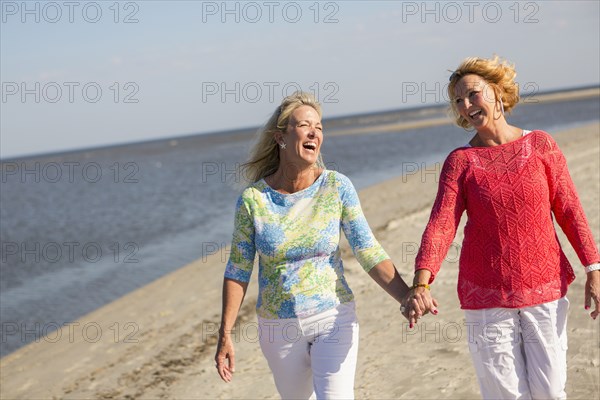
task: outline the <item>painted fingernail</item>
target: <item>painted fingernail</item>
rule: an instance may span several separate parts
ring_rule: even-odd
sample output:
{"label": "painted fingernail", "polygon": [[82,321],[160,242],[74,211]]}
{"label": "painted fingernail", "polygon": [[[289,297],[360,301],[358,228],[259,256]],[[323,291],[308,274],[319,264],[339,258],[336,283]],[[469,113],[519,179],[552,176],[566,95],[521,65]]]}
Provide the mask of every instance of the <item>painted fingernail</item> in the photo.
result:
{"label": "painted fingernail", "polygon": [[412,321],[409,325],[409,328],[412,329],[413,328],[413,324]]}
{"label": "painted fingernail", "polygon": [[438,312],[437,310],[433,310],[432,312],[435,316],[436,314],[437,316]]}
{"label": "painted fingernail", "polygon": [[585,310],[589,310],[590,308],[590,306],[585,306]]}

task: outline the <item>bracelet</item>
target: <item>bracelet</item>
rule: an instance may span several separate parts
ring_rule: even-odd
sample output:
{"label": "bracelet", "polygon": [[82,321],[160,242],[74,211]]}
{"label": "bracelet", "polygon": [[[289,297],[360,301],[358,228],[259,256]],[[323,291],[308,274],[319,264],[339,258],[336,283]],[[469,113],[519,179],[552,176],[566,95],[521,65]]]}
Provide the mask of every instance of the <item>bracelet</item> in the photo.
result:
{"label": "bracelet", "polygon": [[430,290],[430,286],[428,284],[424,283],[416,283],[418,284],[413,284],[410,290],[413,290],[419,287],[423,287],[428,290]]}
{"label": "bracelet", "polygon": [[586,267],[585,268],[586,273],[588,273],[593,271],[600,270],[600,263],[594,263],[596,264],[592,264]]}

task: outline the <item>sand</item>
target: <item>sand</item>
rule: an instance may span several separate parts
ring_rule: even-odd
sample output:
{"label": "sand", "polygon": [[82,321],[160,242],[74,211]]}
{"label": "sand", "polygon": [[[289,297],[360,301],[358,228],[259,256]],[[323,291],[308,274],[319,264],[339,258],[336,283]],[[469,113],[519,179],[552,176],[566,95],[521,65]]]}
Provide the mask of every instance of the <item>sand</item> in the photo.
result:
{"label": "sand", "polygon": [[[66,326],[0,359],[0,398],[5,399],[161,398],[178,399],[233,399],[278,398],[269,370],[257,343],[255,305],[257,289],[256,273],[241,311],[236,339],[237,372],[232,383],[226,384],[218,378],[213,361],[220,311],[222,275],[228,252],[224,249],[218,253],[190,264],[79,319],[76,325]],[[349,283],[355,294],[361,336],[355,391],[357,399],[478,399],[479,393],[466,343],[466,331],[456,293],[457,260],[462,236],[459,232],[432,289],[440,304],[438,316],[427,316],[415,330],[409,330],[398,310],[398,305],[364,273],[344,243],[343,254]],[[437,166],[370,187],[360,192],[361,202],[372,229],[406,280],[411,280],[414,258],[437,188]],[[568,291],[571,304],[568,326],[569,343],[567,393],[571,399],[600,398],[600,321],[593,321],[583,309],[583,292],[585,274],[573,250],[561,233],[560,238],[567,255],[576,269],[577,278]],[[560,132],[555,138],[564,152],[596,240],[600,239],[600,123]],[[41,325],[39,331],[52,327]]]}

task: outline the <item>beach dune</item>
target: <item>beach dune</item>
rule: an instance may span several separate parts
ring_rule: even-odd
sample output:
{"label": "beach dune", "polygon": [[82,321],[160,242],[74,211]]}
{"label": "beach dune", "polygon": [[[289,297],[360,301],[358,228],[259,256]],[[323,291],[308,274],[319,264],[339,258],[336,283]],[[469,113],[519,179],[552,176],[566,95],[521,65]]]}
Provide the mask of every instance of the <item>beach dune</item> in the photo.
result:
{"label": "beach dune", "polygon": [[[278,398],[268,367],[259,348],[254,307],[256,302],[257,285],[255,272],[241,312],[236,333],[236,373],[232,383],[226,384],[218,378],[213,361],[221,304],[221,283],[228,252],[226,248],[217,253],[196,261],[81,318],[74,323],[51,332],[49,326],[40,326],[38,340],[0,359],[0,398],[5,399],[159,398],[224,399]],[[456,292],[456,281],[462,229],[460,229],[431,291],[440,303],[438,316],[427,316],[415,329],[410,330],[400,314],[396,303],[364,273],[344,243],[343,252],[348,281],[355,294],[361,339],[355,388],[356,398],[399,399],[479,399],[479,392],[467,347],[466,331]],[[441,162],[429,168],[370,187],[360,192],[361,202],[372,229],[405,279],[411,280],[414,260],[436,191]],[[567,393],[571,399],[600,398],[600,323],[591,319],[583,307],[584,272],[574,252],[563,235],[558,236],[578,276],[567,293],[571,303],[568,325],[569,344]],[[600,240],[600,123],[563,131],[555,136],[565,155],[596,240]],[[11,334],[8,325],[2,334]]]}

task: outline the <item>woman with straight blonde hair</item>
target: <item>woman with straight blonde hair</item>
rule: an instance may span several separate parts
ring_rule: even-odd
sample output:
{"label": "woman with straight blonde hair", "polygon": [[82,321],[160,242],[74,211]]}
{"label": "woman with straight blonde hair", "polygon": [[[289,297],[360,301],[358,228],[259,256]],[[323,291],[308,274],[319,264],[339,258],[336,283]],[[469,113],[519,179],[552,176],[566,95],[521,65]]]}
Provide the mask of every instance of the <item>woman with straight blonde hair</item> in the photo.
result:
{"label": "woman with straight blonde hair", "polygon": [[[251,183],[255,182],[265,177],[273,174],[280,167],[280,153],[278,149],[279,146],[275,137],[278,132],[285,131],[290,117],[293,111],[300,106],[308,106],[313,108],[318,114],[320,120],[322,116],[321,106],[311,94],[298,92],[293,95],[285,98],[277,109],[272,115],[264,127],[261,128],[258,133],[258,139],[251,151],[249,159],[246,163],[242,165],[243,171],[243,175]],[[315,165],[317,171],[324,168],[324,165],[320,151],[317,156],[317,161]]]}
{"label": "woman with straight blonde hair", "polygon": [[244,190],[237,203],[231,254],[226,267],[223,288],[223,309],[217,350],[215,358],[218,373],[225,382],[231,381],[235,367],[234,349],[231,334],[252,273],[255,255],[259,258],[259,292],[257,306],[260,345],[272,372],[277,389],[282,399],[307,399],[316,394],[317,399],[352,399],[358,347],[358,328],[353,295],[345,279],[339,244],[340,234],[343,230],[359,263],[378,284],[400,303],[409,290],[386,253],[374,237],[362,212],[356,191],[348,178],[338,172],[325,169],[320,152],[324,137],[321,119],[321,107],[311,95],[299,92],[284,99],[259,134],[259,138],[251,153],[250,160],[244,165],[245,177],[253,182]]}

